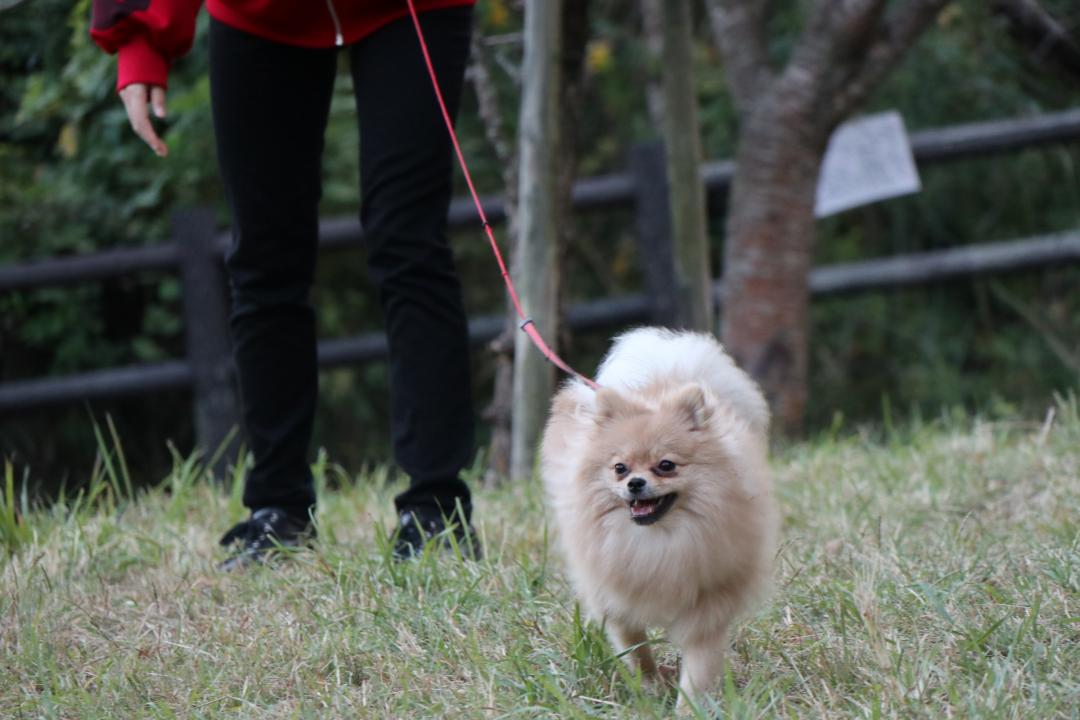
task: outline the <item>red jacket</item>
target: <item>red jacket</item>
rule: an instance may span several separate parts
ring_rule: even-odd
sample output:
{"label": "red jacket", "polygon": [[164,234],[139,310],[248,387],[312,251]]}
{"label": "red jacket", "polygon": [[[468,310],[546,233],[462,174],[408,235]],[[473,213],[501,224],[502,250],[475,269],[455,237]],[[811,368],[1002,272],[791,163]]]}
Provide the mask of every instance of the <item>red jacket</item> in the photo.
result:
{"label": "red jacket", "polygon": [[[91,35],[100,47],[110,53],[119,53],[117,90],[134,83],[166,86],[171,63],[190,49],[193,40],[196,14],[203,0],[93,0]],[[306,47],[327,47],[353,43],[389,22],[409,14],[406,0],[207,0],[207,10],[215,19],[233,27],[277,42]],[[418,12],[448,7],[473,4],[476,0],[414,0]]]}

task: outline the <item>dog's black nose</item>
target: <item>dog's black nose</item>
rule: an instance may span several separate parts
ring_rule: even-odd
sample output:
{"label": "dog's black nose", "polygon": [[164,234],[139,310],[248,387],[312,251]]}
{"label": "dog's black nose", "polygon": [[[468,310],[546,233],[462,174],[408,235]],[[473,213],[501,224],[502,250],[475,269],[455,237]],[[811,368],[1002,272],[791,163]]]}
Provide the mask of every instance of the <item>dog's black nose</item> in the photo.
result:
{"label": "dog's black nose", "polygon": [[627,486],[629,491],[633,494],[638,494],[646,487],[646,480],[642,478],[638,477],[628,481]]}

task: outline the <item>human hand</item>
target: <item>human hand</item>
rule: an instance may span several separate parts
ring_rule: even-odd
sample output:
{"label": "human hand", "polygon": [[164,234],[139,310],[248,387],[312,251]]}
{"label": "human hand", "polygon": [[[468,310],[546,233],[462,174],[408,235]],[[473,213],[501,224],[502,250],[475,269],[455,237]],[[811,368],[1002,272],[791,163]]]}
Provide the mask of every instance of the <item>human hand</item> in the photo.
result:
{"label": "human hand", "polygon": [[119,93],[132,128],[159,157],[166,157],[168,153],[167,146],[158,135],[151,122],[147,106],[149,102],[155,116],[161,119],[166,117],[166,90],[162,86],[134,83],[123,88]]}

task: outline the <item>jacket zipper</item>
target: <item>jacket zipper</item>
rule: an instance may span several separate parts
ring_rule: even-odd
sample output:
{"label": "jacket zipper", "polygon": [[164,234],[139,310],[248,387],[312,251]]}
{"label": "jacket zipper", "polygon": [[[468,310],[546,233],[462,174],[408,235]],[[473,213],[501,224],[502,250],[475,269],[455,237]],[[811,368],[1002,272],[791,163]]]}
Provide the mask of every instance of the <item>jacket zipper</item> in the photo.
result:
{"label": "jacket zipper", "polygon": [[335,34],[335,45],[339,47],[343,46],[343,36],[339,18],[334,7],[333,0],[326,0],[326,4],[328,9],[334,26]]}

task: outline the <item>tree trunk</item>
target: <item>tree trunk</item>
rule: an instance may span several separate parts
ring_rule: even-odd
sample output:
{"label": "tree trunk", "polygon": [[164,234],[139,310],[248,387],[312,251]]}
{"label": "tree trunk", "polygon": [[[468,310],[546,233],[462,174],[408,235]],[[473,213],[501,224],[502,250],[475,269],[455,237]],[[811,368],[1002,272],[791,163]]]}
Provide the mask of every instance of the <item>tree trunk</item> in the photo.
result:
{"label": "tree trunk", "polygon": [[512,439],[513,375],[513,334],[516,327],[511,323],[489,346],[494,359],[494,386],[491,403],[484,413],[484,418],[491,427],[491,437],[484,479],[484,487],[493,489],[510,475],[510,464]]}
{"label": "tree trunk", "polygon": [[659,128],[663,126],[664,110],[664,99],[661,81],[661,59],[663,51],[663,33],[662,0],[640,0],[640,5],[642,24],[642,38],[649,58],[645,89],[646,102],[649,118],[653,126]]}
{"label": "tree trunk", "polygon": [[813,210],[819,169],[830,129],[810,121],[811,113],[793,98],[794,93],[782,84],[759,103],[743,128],[737,152],[728,219],[723,274],[722,341],[740,365],[752,374],[761,385],[773,411],[776,424],[787,436],[800,434],[807,397],[809,277],[812,262],[815,231]]}
{"label": "tree trunk", "polygon": [[[559,268],[565,268],[569,248],[581,246],[576,234],[578,229],[573,213],[572,192],[581,153],[582,127],[586,85],[586,52],[590,31],[589,22],[590,0],[559,0],[563,3],[562,24],[562,49],[560,61],[560,117],[557,195],[558,240],[559,246],[558,260]],[[561,282],[558,303],[561,333],[549,341],[557,341],[557,351],[564,355],[571,346],[573,338],[565,321],[565,299]]]}
{"label": "tree trunk", "polygon": [[[486,136],[501,166],[506,214],[505,237],[513,238],[517,236],[517,205],[518,165],[516,144],[507,132],[507,123],[500,110],[498,90],[490,69],[490,62],[478,27],[472,38],[470,76],[477,99],[478,113],[484,125]],[[494,388],[490,404],[484,410],[482,416],[492,429],[484,481],[485,487],[493,487],[509,476],[512,438],[513,376],[513,347],[518,321],[511,303],[506,301],[507,321],[505,330],[488,345],[494,361]],[[516,246],[509,261],[516,265]]]}
{"label": "tree trunk", "polygon": [[678,323],[681,327],[707,332],[714,332],[710,265],[704,188],[700,178],[702,155],[692,54],[693,49],[692,14],[689,0],[663,0],[661,8],[662,28],[662,46],[663,132],[667,162],[667,174],[671,212]]}
{"label": "tree trunk", "polygon": [[[552,343],[559,333],[557,303],[559,279],[558,252],[558,186],[560,73],[562,2],[547,0],[527,0],[525,7],[523,86],[519,131],[519,228],[517,262],[514,278],[524,309],[544,336]],[[518,332],[515,338],[513,392],[514,397],[510,476],[515,479],[531,477],[537,445],[554,385],[554,367],[533,347],[525,334]]]}
{"label": "tree trunk", "polygon": [[809,317],[807,283],[813,255],[815,189],[823,155],[832,129],[859,108],[950,0],[854,0],[850,2],[808,1],[805,27],[784,68],[774,73],[769,58],[767,31],[770,4],[759,0],[707,0],[713,27],[723,57],[729,85],[740,114],[741,126],[727,227],[723,291],[723,340],[728,350],[762,385],[780,429],[789,436],[801,433],[807,394]]}

